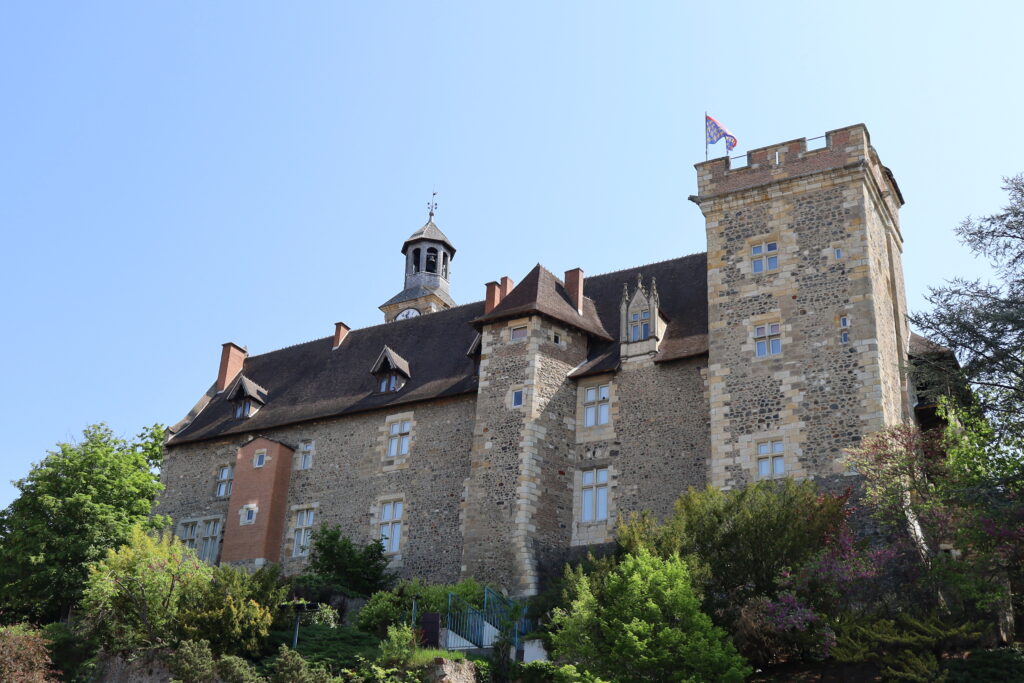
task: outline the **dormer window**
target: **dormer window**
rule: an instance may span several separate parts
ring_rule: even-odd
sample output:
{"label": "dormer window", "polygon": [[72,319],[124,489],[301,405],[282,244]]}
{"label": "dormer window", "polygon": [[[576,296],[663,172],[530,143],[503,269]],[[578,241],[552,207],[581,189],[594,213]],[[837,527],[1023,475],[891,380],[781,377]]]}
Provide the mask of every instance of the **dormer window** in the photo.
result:
{"label": "dormer window", "polygon": [[399,391],[411,376],[408,362],[386,345],[371,369],[371,373],[375,379],[375,388],[377,393],[390,393]]}
{"label": "dormer window", "polygon": [[631,342],[646,340],[650,335],[650,310],[644,310],[639,312],[633,312],[631,316],[629,338]]}
{"label": "dormer window", "polygon": [[247,399],[246,400],[237,402],[235,408],[234,416],[237,418],[249,417],[252,413],[252,401]]}
{"label": "dormer window", "polygon": [[247,418],[253,415],[266,403],[268,396],[267,390],[241,374],[228,395],[228,400],[234,403],[233,413],[235,418]]}

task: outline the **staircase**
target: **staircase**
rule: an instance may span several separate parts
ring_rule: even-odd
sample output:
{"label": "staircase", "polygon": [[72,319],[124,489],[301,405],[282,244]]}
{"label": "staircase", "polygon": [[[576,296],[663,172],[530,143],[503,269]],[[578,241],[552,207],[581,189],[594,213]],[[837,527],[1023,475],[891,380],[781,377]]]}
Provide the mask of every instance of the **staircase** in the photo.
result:
{"label": "staircase", "polygon": [[525,617],[525,606],[520,605],[485,587],[484,594],[484,603],[482,609],[473,606],[454,593],[449,593],[446,621],[446,628],[442,637],[442,647],[453,650],[487,649],[493,647],[503,629],[510,632],[511,638],[510,646],[519,652],[521,637],[532,629],[532,623]]}

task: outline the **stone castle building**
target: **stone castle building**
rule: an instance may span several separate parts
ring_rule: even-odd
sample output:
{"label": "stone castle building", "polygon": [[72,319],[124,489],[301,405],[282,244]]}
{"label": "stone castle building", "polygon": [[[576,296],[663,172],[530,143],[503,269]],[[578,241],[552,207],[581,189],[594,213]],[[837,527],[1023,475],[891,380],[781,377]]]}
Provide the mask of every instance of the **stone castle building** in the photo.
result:
{"label": "stone castle building", "polygon": [[232,342],[224,345],[217,380],[169,437],[162,476],[166,487],[158,511],[172,517],[178,534],[207,560],[255,566],[274,561],[295,572],[304,564],[312,528],[335,523],[359,543],[380,537],[399,575],[446,583],[470,575],[519,595],[529,595],[575,548],[612,541],[615,521],[633,510],[667,514],[677,496],[691,486],[737,487],[761,478],[813,478],[827,485],[849,481],[842,453],[866,434],[912,417],[916,400],[901,371],[911,351],[901,261],[900,192],[892,174],[879,160],[863,124],[831,131],[817,149],[801,139],[753,150],[738,169],[726,157],[697,164],[697,194],[691,197],[706,219],[707,252],[590,277],[577,267],[560,278],[538,265],[516,285],[508,277],[487,284],[485,300],[456,306],[449,293],[450,266],[457,249],[431,220],[404,242],[405,276],[403,290],[381,306],[385,323],[355,331],[338,322],[332,336],[252,357]]}

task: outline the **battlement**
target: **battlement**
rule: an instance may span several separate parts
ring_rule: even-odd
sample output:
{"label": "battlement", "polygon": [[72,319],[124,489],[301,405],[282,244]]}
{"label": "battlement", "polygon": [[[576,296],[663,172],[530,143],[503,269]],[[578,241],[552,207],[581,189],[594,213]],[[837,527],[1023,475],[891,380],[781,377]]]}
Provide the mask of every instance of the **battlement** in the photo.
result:
{"label": "battlement", "polygon": [[893,197],[896,209],[903,204],[902,196],[890,171],[881,164],[873,147],[866,127],[862,123],[826,132],[824,147],[809,150],[806,137],[751,150],[746,155],[746,165],[734,169],[728,156],[696,164],[698,175],[698,201],[735,192],[812,174],[857,166],[866,166],[886,198]]}

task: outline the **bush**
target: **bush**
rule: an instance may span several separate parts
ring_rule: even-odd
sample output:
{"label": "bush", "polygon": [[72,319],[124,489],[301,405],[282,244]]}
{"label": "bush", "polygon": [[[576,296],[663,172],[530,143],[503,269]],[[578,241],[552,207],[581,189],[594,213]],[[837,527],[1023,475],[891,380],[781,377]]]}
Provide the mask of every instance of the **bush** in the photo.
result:
{"label": "bush", "polygon": [[638,552],[623,557],[619,565],[601,581],[593,583],[581,571],[570,583],[572,602],[568,610],[556,609],[552,618],[554,654],[559,658],[574,662],[590,673],[613,680],[663,680],[742,681],[751,671],[722,630],[713,625],[709,617],[700,611],[685,564],[676,555],[662,560],[643,547]]}
{"label": "bush", "polygon": [[23,624],[0,627],[0,681],[16,681],[20,683],[50,683],[59,680],[55,674],[47,647],[48,642],[38,630]]}
{"label": "bush", "polygon": [[417,639],[412,627],[408,625],[393,625],[387,627],[387,636],[380,644],[380,661],[385,664],[393,665],[405,668],[413,658],[418,644]]}
{"label": "bush", "polygon": [[239,657],[232,655],[224,655],[215,663],[215,670],[217,675],[223,683],[266,683],[266,679],[261,676],[259,676],[254,666],[247,661]]}
{"label": "bush", "polygon": [[323,668],[318,666],[311,666],[296,652],[286,646],[282,645],[277,656],[274,661],[268,683],[332,683],[336,680]]}
{"label": "bush", "polygon": [[522,683],[606,683],[601,679],[586,672],[578,671],[574,665],[559,665],[551,662],[538,661],[516,666],[514,670],[514,679]]}
{"label": "bush", "polygon": [[49,642],[49,650],[54,667],[61,672],[61,678],[68,683],[84,683],[92,680],[100,645],[98,641],[87,634],[74,630],[65,623],[59,622],[48,624],[42,628],[43,637]]}
{"label": "bush", "polygon": [[295,585],[302,597],[317,602],[328,602],[334,594],[350,597],[366,597],[376,592],[390,588],[394,583],[394,574],[388,572],[389,560],[385,555],[382,543],[378,540],[358,548],[348,537],[344,536],[340,526],[322,525],[313,531],[309,562],[305,574],[297,579]]}
{"label": "bush", "polygon": [[1024,652],[1016,648],[1005,648],[996,650],[983,650],[970,653],[966,659],[949,661],[946,665],[947,683],[1024,683]]}
{"label": "bush", "polygon": [[[342,626],[335,628],[323,625],[311,624],[301,626],[297,645],[295,649],[304,659],[312,664],[324,666],[335,672],[342,668],[356,667],[360,658],[371,659],[377,656],[380,639],[375,636],[351,627]],[[292,646],[294,631],[293,624],[271,632],[264,646],[265,655],[269,655],[277,651],[281,645]]]}
{"label": "bush", "polygon": [[357,624],[361,630],[376,634],[381,637],[386,636],[388,626],[408,621],[411,617],[412,603],[414,596],[418,596],[417,605],[418,614],[429,612],[447,613],[448,593],[454,593],[473,606],[481,607],[483,602],[483,586],[470,577],[455,584],[442,584],[434,585],[422,583],[417,579],[400,581],[392,590],[376,592],[358,613]]}
{"label": "bush", "polygon": [[215,664],[213,655],[207,640],[192,641],[188,640],[181,641],[176,650],[167,658],[170,670],[176,681],[183,683],[215,683]]}

